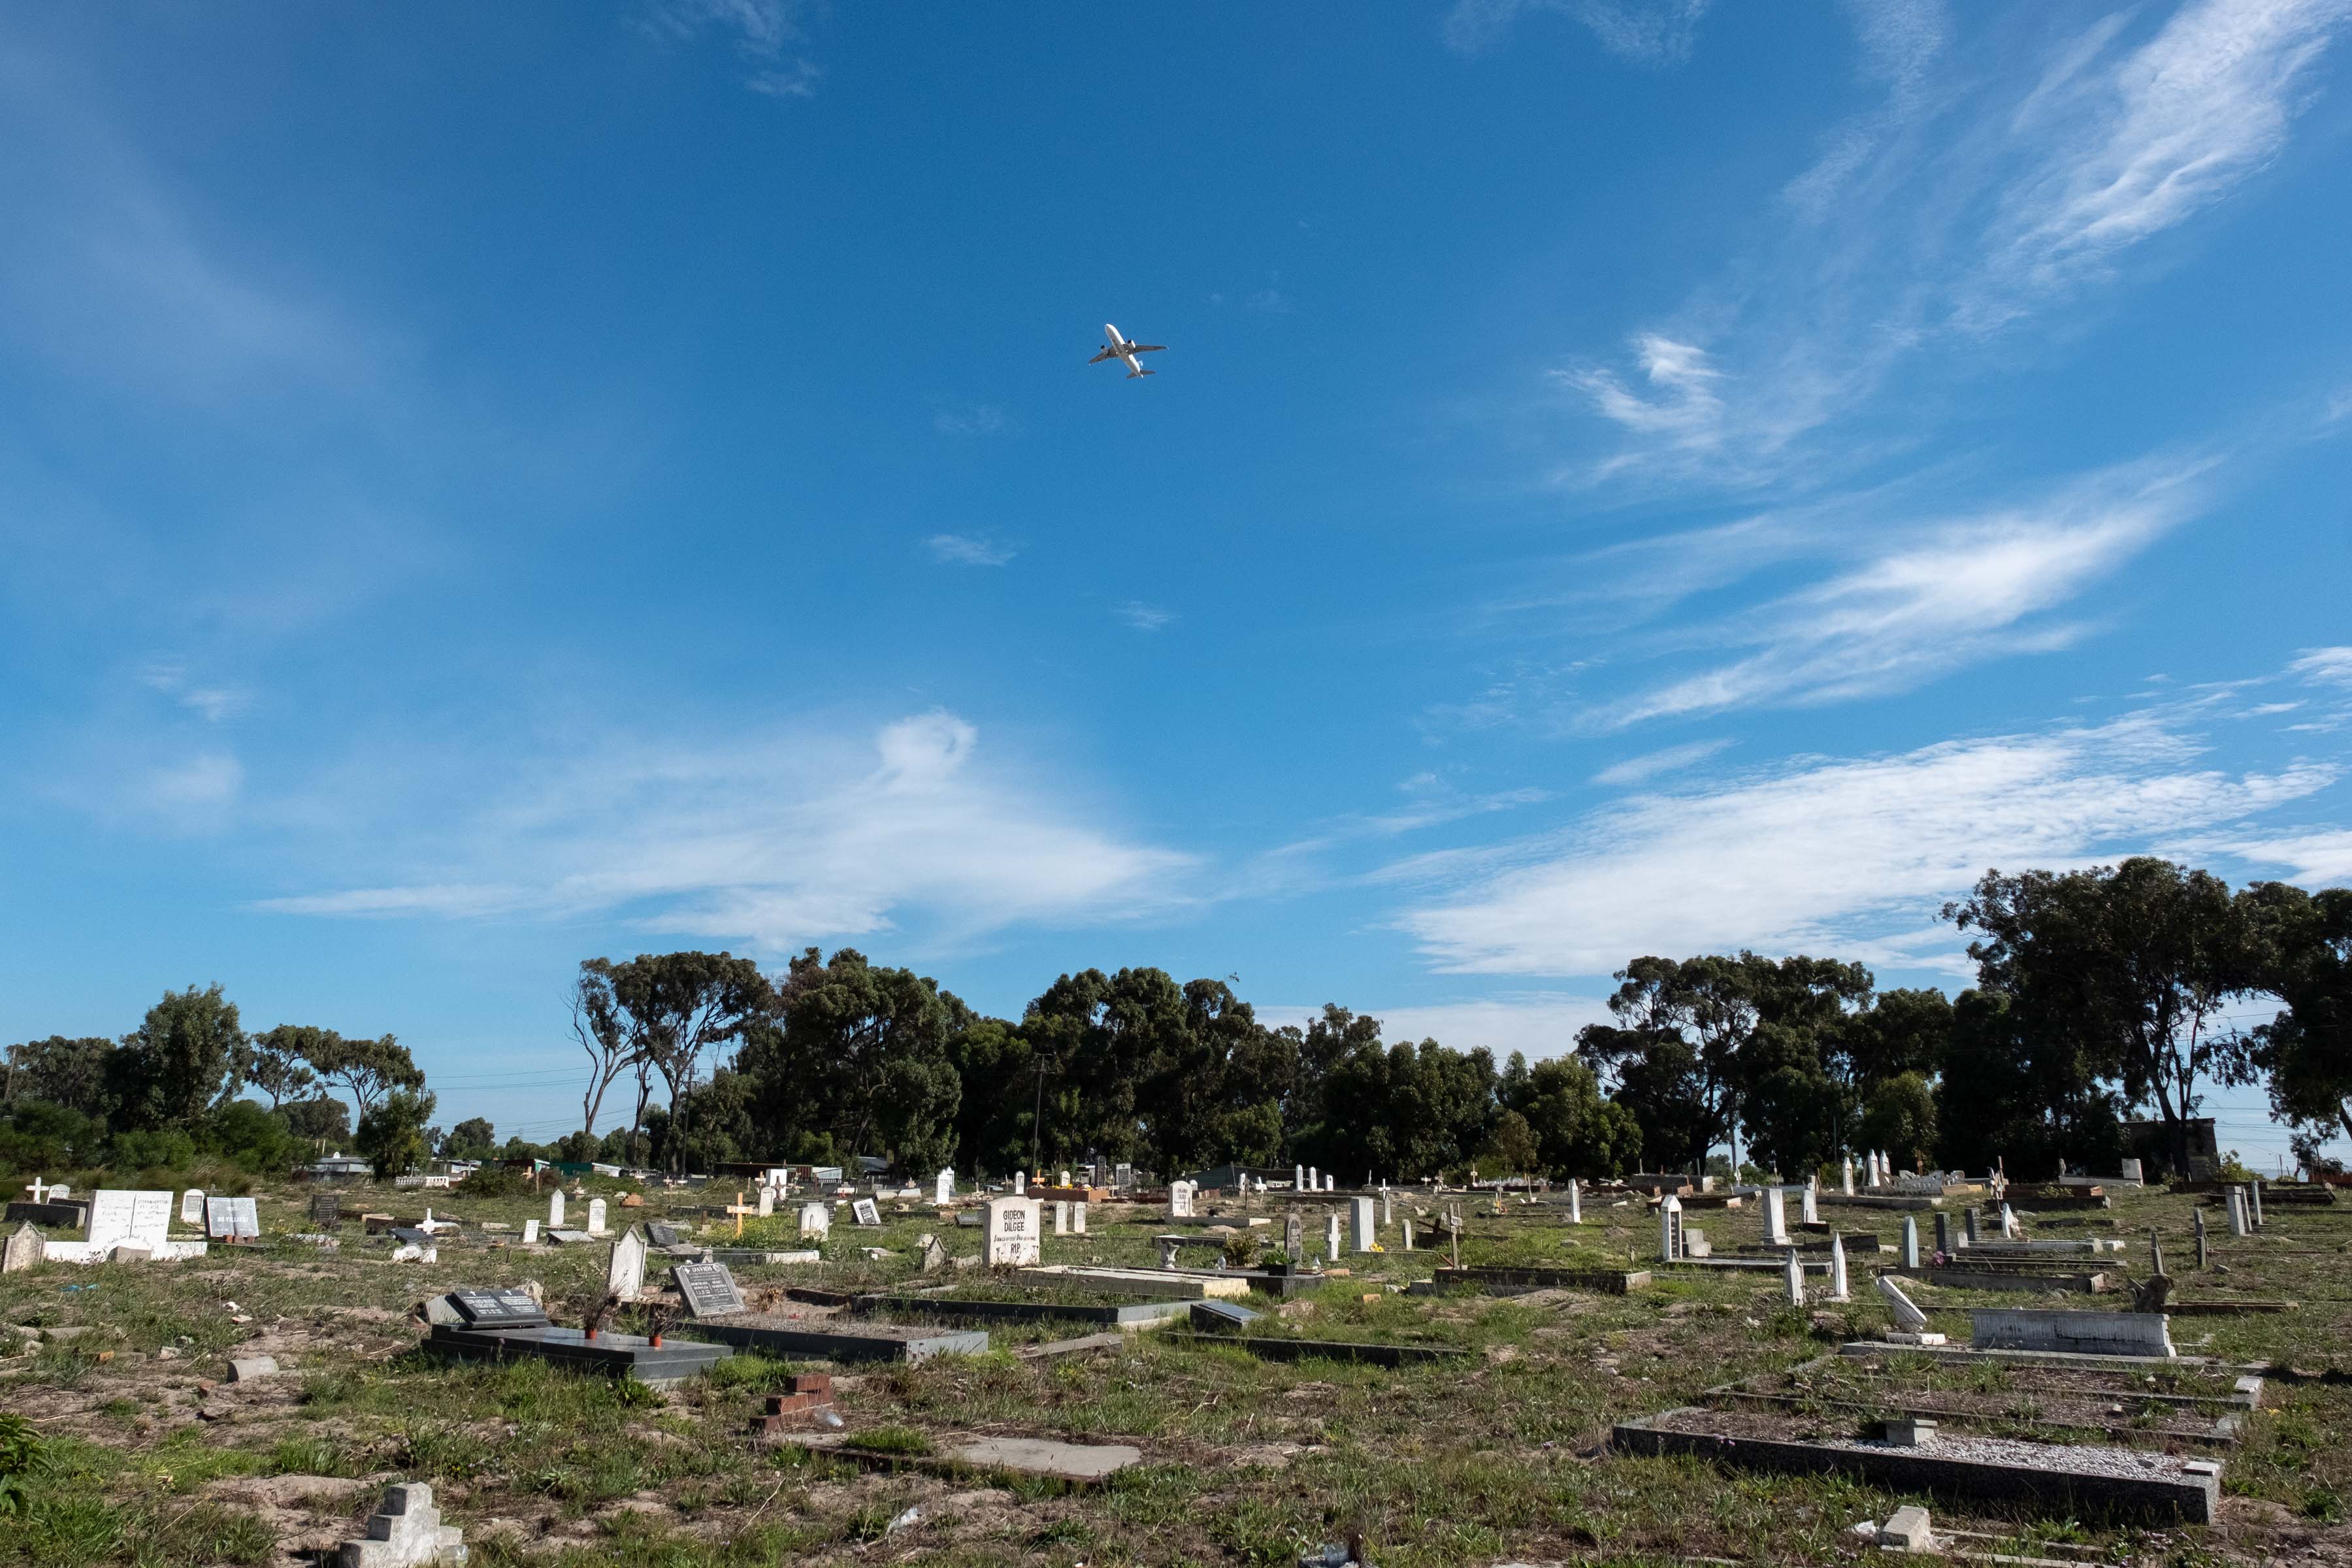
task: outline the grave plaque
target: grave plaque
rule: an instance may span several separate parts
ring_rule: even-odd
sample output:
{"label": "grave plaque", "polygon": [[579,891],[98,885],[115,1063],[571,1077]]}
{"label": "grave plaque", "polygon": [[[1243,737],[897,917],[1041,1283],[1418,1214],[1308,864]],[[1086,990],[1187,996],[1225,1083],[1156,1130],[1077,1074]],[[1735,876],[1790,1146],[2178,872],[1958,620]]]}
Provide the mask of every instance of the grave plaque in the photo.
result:
{"label": "grave plaque", "polygon": [[726,1265],[715,1262],[684,1262],[674,1266],[671,1273],[691,1315],[698,1318],[740,1314],[747,1309],[740,1290]]}
{"label": "grave plaque", "polygon": [[314,1194],[310,1202],[310,1214],[313,1225],[331,1229],[339,1226],[341,1218],[341,1194],[332,1193]]}
{"label": "grave plaque", "polygon": [[167,1244],[174,1194],[168,1191],[144,1191],[100,1189],[94,1194],[89,1210],[88,1240],[93,1252],[100,1253],[120,1244],[161,1249]]}
{"label": "grave plaque", "polygon": [[189,1189],[182,1194],[179,1215],[180,1223],[193,1226],[200,1225],[205,1210],[205,1195],[201,1189]]}
{"label": "grave plaque", "polygon": [[223,1239],[252,1238],[259,1237],[257,1201],[248,1197],[212,1197],[205,1200],[205,1230],[208,1237]]}
{"label": "grave plaque", "polygon": [[648,1225],[646,1228],[649,1241],[655,1247],[668,1247],[677,1246],[681,1239],[680,1234],[675,1226],[656,1222]]}
{"label": "grave plaque", "polygon": [[852,1203],[852,1209],[855,1222],[859,1227],[878,1228],[881,1225],[878,1205],[873,1198],[858,1198]]}
{"label": "grave plaque", "polygon": [[448,1298],[471,1327],[490,1329],[546,1327],[549,1322],[542,1306],[527,1292],[516,1289],[460,1289],[448,1293]]}

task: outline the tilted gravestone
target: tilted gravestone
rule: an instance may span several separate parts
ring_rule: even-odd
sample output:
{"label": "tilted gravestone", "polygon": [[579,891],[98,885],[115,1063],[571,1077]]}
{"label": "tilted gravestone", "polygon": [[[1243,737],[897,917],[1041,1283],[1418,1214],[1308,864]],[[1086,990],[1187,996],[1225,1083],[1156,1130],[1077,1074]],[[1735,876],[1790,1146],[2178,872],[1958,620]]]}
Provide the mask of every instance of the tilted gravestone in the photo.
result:
{"label": "tilted gravestone", "polygon": [[672,1278],[683,1297],[689,1314],[698,1319],[744,1313],[746,1307],[740,1289],[727,1265],[715,1262],[683,1262],[673,1267]]}
{"label": "tilted gravestone", "polygon": [[634,1225],[627,1227],[613,1244],[608,1258],[606,1284],[608,1292],[625,1302],[635,1301],[643,1290],[647,1254],[647,1240],[642,1228]]}
{"label": "tilted gravestone", "polygon": [[881,1224],[877,1203],[871,1197],[856,1199],[852,1205],[853,1219],[857,1226],[866,1228],[879,1228]]}
{"label": "tilted gravestone", "polygon": [[652,1222],[646,1227],[648,1240],[653,1247],[667,1248],[679,1245],[681,1238],[680,1232],[674,1226],[661,1222]]}
{"label": "tilted gravestone", "polygon": [[45,1260],[46,1241],[40,1231],[29,1222],[24,1222],[6,1240],[4,1250],[0,1250],[0,1273],[14,1273],[32,1267]]}
{"label": "tilted gravestone", "polygon": [[487,1330],[547,1327],[549,1322],[543,1306],[528,1292],[519,1289],[461,1289],[449,1292],[446,1298],[470,1327]]}

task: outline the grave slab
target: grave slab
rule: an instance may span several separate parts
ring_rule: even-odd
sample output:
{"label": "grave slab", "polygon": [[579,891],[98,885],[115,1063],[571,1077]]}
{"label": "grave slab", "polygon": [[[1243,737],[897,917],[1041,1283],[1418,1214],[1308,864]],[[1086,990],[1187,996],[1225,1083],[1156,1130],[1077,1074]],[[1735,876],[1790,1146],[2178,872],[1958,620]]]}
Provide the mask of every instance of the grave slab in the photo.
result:
{"label": "grave slab", "polygon": [[985,1354],[990,1343],[985,1331],[956,1331],[857,1321],[836,1325],[825,1320],[799,1320],[762,1314],[745,1314],[740,1317],[698,1321],[680,1331],[705,1340],[781,1357],[803,1357],[841,1363],[880,1362],[920,1363],[941,1355]]}
{"label": "grave slab", "polygon": [[735,1353],[732,1345],[666,1338],[658,1347],[644,1337],[605,1331],[590,1341],[581,1329],[559,1327],[494,1329],[436,1325],[419,1348],[428,1353],[449,1359],[497,1362],[538,1359],[573,1370],[642,1382],[656,1387],[671,1386],[703,1373]]}

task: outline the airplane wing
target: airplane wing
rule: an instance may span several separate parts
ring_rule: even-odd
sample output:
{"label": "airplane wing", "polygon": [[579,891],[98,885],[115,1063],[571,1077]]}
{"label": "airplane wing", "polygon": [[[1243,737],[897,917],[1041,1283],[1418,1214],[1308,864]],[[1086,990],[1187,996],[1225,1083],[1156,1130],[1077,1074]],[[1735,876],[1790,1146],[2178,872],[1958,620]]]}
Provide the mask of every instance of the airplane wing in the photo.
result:
{"label": "airplane wing", "polygon": [[1140,344],[1128,344],[1129,353],[1137,353],[1150,352],[1164,352],[1165,345]]}
{"label": "airplane wing", "polygon": [[1107,347],[1086,363],[1089,365],[1101,363],[1115,357],[1120,357],[1114,349]]}

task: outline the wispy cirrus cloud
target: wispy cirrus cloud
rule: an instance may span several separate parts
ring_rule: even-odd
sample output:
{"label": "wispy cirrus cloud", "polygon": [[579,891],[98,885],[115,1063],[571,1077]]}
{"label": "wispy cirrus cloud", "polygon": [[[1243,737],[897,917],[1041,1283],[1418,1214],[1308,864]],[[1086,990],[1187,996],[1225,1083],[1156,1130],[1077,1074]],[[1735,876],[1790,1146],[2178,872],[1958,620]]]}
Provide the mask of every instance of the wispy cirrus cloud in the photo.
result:
{"label": "wispy cirrus cloud", "polygon": [[742,84],[754,93],[779,98],[813,98],[821,72],[811,60],[793,50],[805,37],[801,20],[808,6],[805,0],[656,0],[646,12],[646,26],[656,34],[685,41],[710,32],[731,37],[750,70]]}
{"label": "wispy cirrus cloud", "polygon": [[938,710],[890,722],[864,739],[806,731],[731,745],[616,739],[583,754],[497,767],[520,783],[479,790],[484,801],[445,834],[421,830],[395,836],[404,860],[386,878],[263,900],[261,909],[304,916],[538,919],[616,917],[646,930],[787,952],[812,942],[902,928],[910,920],[959,940],[1023,922],[1116,919],[1178,904],[1192,857],[1136,841],[1087,820],[1084,808],[982,757],[975,726]]}
{"label": "wispy cirrus cloud", "polygon": [[[1953,966],[1957,942],[1934,911],[1990,868],[2065,867],[2155,848],[2317,793],[2341,775],[2336,763],[2297,762],[2271,773],[2234,773],[2205,765],[2186,710],[2147,711],[2099,726],[1951,742],[1882,757],[1802,763],[1668,795],[1646,795],[1591,813],[1563,830],[1482,849],[1423,856],[1387,868],[1385,879],[1433,890],[1398,919],[1437,970],[1452,973],[1540,975],[1606,973],[1645,952],[1681,954],[1749,946],[1775,953],[1817,947],[1881,963]],[[2312,838],[2307,854],[2333,854],[2341,845]]]}
{"label": "wispy cirrus cloud", "polygon": [[1536,13],[1563,14],[1588,28],[1608,51],[1633,62],[1654,67],[1677,64],[1688,58],[1709,0],[1458,0],[1444,24],[1444,38],[1453,48],[1473,54],[1492,46],[1523,15]]}
{"label": "wispy cirrus cloud", "polygon": [[1018,553],[1014,548],[993,540],[950,533],[940,533],[930,536],[927,542],[933,558],[945,563],[994,567],[1007,564]]}
{"label": "wispy cirrus cloud", "polygon": [[1999,29],[1955,60],[1942,11],[1926,3],[1854,7],[1865,76],[1885,83],[1883,106],[1832,129],[1818,159],[1786,187],[1790,221],[1778,239],[1696,295],[1675,317],[1629,334],[1630,364],[1587,355],[1552,375],[1616,434],[1612,450],[1570,460],[1560,477],[1580,482],[1642,474],[1660,482],[1747,485],[1786,480],[1818,484],[1879,449],[1849,435],[1832,459],[1805,437],[1863,406],[1895,366],[1932,349],[1980,355],[1991,336],[2109,278],[2125,254],[2221,202],[2286,148],[2294,119],[2318,92],[2315,65],[2352,17],[2352,0],[2189,0],[2142,38],[2124,13],[2103,18],[2024,63],[2000,56],[2015,34]]}
{"label": "wispy cirrus cloud", "polygon": [[1658,776],[1687,768],[1716,755],[1734,743],[1729,738],[1718,738],[1674,746],[1635,756],[1607,767],[1593,774],[1591,782],[1605,787],[1625,787],[1638,784]]}
{"label": "wispy cirrus cloud", "polygon": [[2291,673],[2310,683],[2352,688],[2352,647],[2328,647],[2305,650],[2287,667]]}
{"label": "wispy cirrus cloud", "polygon": [[1133,629],[1148,633],[1154,633],[1165,628],[1178,618],[1174,612],[1138,600],[1127,600],[1117,606],[1116,613],[1121,621]]}

